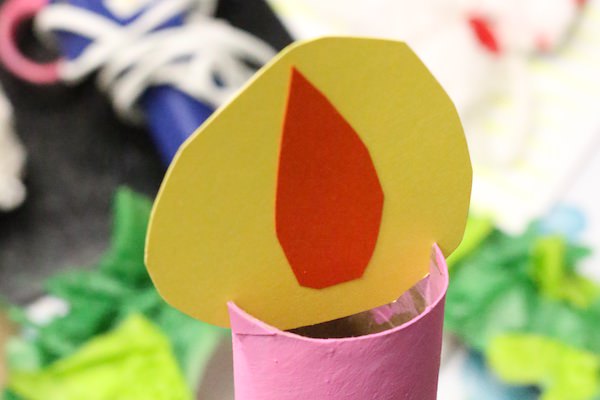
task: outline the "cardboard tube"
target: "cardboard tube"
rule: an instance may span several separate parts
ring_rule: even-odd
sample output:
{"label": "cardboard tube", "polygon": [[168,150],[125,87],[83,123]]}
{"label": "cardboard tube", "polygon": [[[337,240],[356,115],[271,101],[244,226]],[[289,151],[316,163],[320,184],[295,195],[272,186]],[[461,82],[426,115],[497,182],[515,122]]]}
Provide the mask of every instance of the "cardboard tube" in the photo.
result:
{"label": "cardboard tube", "polygon": [[[234,375],[236,400],[404,400],[436,400],[441,348],[445,294],[448,286],[447,263],[436,244],[433,251],[429,275],[414,287],[424,299],[424,309],[417,316],[398,326],[376,333],[361,336],[330,339],[317,339],[279,330],[260,321],[245,312],[233,303],[228,304],[231,323],[234,358]],[[385,312],[394,313],[395,302],[388,305],[369,311],[375,320],[388,319]]]}

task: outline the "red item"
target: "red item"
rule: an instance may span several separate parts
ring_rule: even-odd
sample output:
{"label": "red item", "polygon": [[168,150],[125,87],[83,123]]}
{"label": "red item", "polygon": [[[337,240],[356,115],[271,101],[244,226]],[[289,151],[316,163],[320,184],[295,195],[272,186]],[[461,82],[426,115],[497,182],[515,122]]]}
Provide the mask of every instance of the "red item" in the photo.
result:
{"label": "red item", "polygon": [[297,69],[292,68],[280,153],[276,199],[276,229],[278,238],[293,271],[300,285],[319,289],[360,278],[368,265],[376,245],[381,221],[384,195],[368,150],[356,132],[325,96],[306,79]]}
{"label": "red item", "polygon": [[469,24],[473,30],[477,38],[482,45],[488,50],[493,53],[497,54],[501,52],[500,46],[496,37],[488,20],[482,17],[474,16],[469,19]]}

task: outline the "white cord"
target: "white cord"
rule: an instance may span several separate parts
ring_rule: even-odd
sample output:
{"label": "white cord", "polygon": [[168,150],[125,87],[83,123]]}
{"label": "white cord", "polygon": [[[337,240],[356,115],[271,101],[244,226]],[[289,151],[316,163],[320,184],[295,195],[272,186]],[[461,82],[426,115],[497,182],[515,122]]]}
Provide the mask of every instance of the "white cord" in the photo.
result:
{"label": "white cord", "polygon": [[[255,71],[246,63],[261,65],[269,61],[276,53],[269,45],[250,34],[212,17],[216,7],[216,0],[203,1],[199,8],[196,0],[156,0],[136,19],[126,27],[93,12],[64,3],[51,4],[38,14],[35,22],[37,30],[46,35],[52,32],[70,32],[90,39],[92,43],[75,59],[61,61],[59,72],[61,79],[68,83],[76,83],[99,69],[98,81],[101,88],[109,94],[118,113],[127,119],[140,121],[142,115],[136,104],[140,96],[151,86],[164,85],[173,86],[204,103],[217,107],[227,100]],[[157,30],[163,23],[180,14],[187,14],[186,22],[181,26]]]}
{"label": "white cord", "polygon": [[20,205],[24,200],[26,196],[26,189],[22,181],[26,158],[26,154],[25,149],[17,137],[14,131],[13,116],[13,111],[11,105],[5,97],[1,87],[0,88],[0,211],[9,211]]}

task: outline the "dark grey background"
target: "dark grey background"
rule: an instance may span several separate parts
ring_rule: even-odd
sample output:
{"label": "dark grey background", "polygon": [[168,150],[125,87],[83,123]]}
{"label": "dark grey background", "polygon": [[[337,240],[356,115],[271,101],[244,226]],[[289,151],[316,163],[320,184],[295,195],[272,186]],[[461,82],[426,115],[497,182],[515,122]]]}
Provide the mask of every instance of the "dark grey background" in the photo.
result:
{"label": "dark grey background", "polygon": [[[0,79],[15,109],[16,128],[29,153],[26,182],[29,193],[26,203],[15,212],[0,215],[0,296],[13,302],[24,303],[41,295],[43,278],[62,268],[87,266],[95,262],[107,246],[110,229],[110,210],[113,193],[119,185],[126,185],[154,197],[161,180],[164,169],[144,129],[128,126],[117,120],[108,102],[97,90],[92,80],[78,87],[53,86],[49,87],[37,87],[18,81],[0,68]],[[218,15],[268,41],[276,48],[282,48],[292,40],[263,0],[221,0]],[[48,57],[30,34],[24,31],[23,49],[37,57]]]}

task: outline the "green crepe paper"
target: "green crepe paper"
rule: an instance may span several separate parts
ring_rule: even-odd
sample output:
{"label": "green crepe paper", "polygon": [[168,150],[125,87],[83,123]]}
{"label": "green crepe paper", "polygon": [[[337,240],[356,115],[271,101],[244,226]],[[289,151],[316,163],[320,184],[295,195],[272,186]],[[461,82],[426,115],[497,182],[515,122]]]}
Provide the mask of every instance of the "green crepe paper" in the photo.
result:
{"label": "green crepe paper", "polygon": [[34,371],[71,355],[95,336],[106,333],[132,314],[142,314],[158,325],[170,340],[177,360],[182,369],[191,388],[196,388],[204,370],[218,343],[226,331],[190,318],[167,305],[157,293],[147,273],[144,263],[144,250],[146,230],[151,208],[150,200],[124,187],[117,191],[114,202],[114,222],[111,246],[98,263],[90,268],[69,271],[53,277],[47,281],[46,287],[49,294],[64,300],[69,304],[69,312],[64,316],[56,318],[46,325],[40,326],[26,318],[24,311],[16,308],[12,310],[13,317],[31,332],[26,338],[16,339],[8,347],[9,367]]}
{"label": "green crepe paper", "polygon": [[533,278],[543,294],[550,298],[557,300],[563,300],[576,306],[583,307],[589,307],[594,300],[598,298],[600,291],[597,285],[590,281],[574,274],[565,263],[566,244],[562,237],[556,236],[551,236],[540,238],[535,244],[533,251]]}
{"label": "green crepe paper", "polygon": [[52,364],[39,372],[11,372],[10,389],[20,397],[30,400],[155,400],[191,400],[192,396],[181,374],[172,353],[169,341],[157,328],[144,317],[132,315],[112,332],[94,338],[73,354]]}
{"label": "green crepe paper", "polygon": [[[595,356],[600,356],[600,291],[597,285],[576,273],[577,262],[589,253],[587,249],[570,243],[562,237],[539,235],[535,222],[523,235],[510,236],[496,229],[489,233],[476,249],[471,251],[456,262],[451,271],[450,285],[446,300],[445,326],[448,331],[458,336],[469,346],[486,354],[495,339],[506,335],[534,335]],[[528,365],[523,365],[515,374],[528,370]],[[549,379],[557,377],[553,374]]]}
{"label": "green crepe paper", "polygon": [[[551,239],[539,235],[534,224],[523,235],[512,237],[496,229],[480,244],[479,248],[457,263],[452,270],[446,305],[446,328],[460,337],[470,346],[481,351],[485,350],[491,338],[504,333],[530,333],[547,337],[580,349],[600,355],[600,300],[596,286],[592,282],[576,275],[575,266],[578,260],[588,253],[585,249],[556,238]],[[549,289],[557,285],[579,285],[583,282],[582,287],[591,288],[582,301],[570,295],[557,295]],[[545,275],[545,269],[559,269],[560,273]],[[555,245],[562,249],[556,252]],[[547,267],[548,262],[554,265]]]}
{"label": "green crepe paper", "polygon": [[481,243],[490,235],[494,228],[493,222],[490,216],[479,216],[471,215],[468,220],[462,242],[459,246],[448,258],[447,262],[449,269],[459,262],[478,248]]}
{"label": "green crepe paper", "polygon": [[546,338],[532,335],[513,334],[509,335],[499,336],[491,341],[488,351],[488,361],[491,368],[501,379],[508,383],[519,385],[536,385],[543,388],[542,400],[586,400],[593,398],[595,394],[600,393],[600,358],[595,354],[583,351]]}

